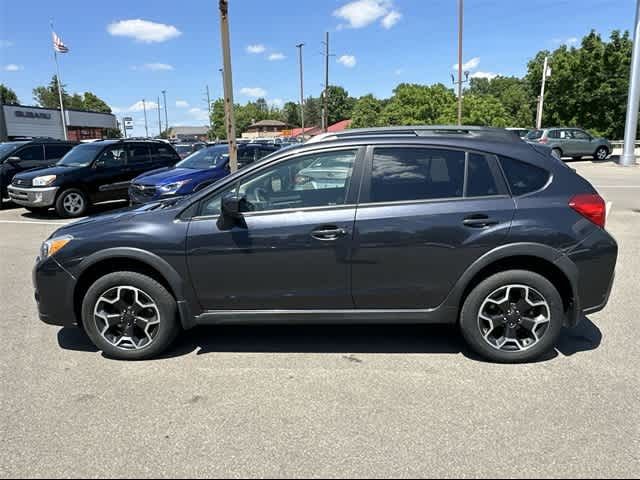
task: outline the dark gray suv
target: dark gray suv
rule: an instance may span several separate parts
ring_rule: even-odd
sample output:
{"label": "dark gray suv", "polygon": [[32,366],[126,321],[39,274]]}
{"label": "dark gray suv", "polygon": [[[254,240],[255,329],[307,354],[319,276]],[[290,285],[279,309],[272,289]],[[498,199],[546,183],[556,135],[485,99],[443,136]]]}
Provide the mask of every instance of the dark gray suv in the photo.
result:
{"label": "dark gray suv", "polygon": [[281,323],[458,323],[468,344],[483,357],[498,362],[531,362],[554,347],[563,326],[574,327],[585,315],[605,308],[613,282],[618,246],[605,229],[605,203],[590,183],[555,158],[546,147],[526,143],[504,130],[463,127],[408,127],[377,130],[351,130],[269,156],[193,195],[89,219],[59,229],[44,243],[33,274],[41,321],[55,325],[82,326],[97,347],[110,356],[123,359],[148,359],[166,350],[180,331],[204,324]]}

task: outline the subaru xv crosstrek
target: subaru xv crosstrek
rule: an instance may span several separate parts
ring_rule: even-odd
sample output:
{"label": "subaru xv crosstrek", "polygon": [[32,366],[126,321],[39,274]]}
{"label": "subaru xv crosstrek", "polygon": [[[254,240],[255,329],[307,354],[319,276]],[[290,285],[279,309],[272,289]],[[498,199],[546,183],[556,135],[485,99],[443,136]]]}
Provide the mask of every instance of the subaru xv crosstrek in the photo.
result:
{"label": "subaru xv crosstrek", "polygon": [[[177,196],[187,195],[205,188],[230,173],[229,162],[229,145],[216,145],[203,148],[190,155],[172,167],[161,168],[144,173],[133,180],[129,188],[129,197],[132,204],[141,204]],[[238,145],[237,160],[240,169],[278,150],[279,146],[252,144]]]}
{"label": "subaru xv crosstrek", "polygon": [[48,324],[81,327],[104,354],[120,359],[145,359],[157,356],[170,346],[180,331],[200,325],[264,323],[318,323],[457,324],[470,347],[487,360],[512,363],[532,361],[552,350],[564,327],[575,327],[585,316],[605,308],[612,288],[618,247],[605,228],[605,203],[591,184],[553,156],[547,147],[529,144],[502,130],[467,127],[405,127],[377,130],[348,130],[274,155],[233,174],[191,196],[154,203],[81,221],[58,229],[43,244],[33,274],[40,319]]}

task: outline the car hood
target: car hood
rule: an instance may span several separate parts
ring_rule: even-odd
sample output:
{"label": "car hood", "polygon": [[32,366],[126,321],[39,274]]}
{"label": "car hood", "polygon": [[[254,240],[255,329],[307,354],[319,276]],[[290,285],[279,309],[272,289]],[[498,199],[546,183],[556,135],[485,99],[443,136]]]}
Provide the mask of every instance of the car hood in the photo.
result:
{"label": "car hood", "polygon": [[148,172],[135,178],[133,183],[145,185],[159,185],[172,183],[190,179],[204,170],[202,170],[183,168],[177,168],[164,168]]}
{"label": "car hood", "polygon": [[14,176],[19,179],[32,181],[36,177],[48,175],[53,175],[60,176],[74,172],[82,168],[88,168],[86,167],[76,167],[54,166],[54,167],[35,169],[22,172]]}

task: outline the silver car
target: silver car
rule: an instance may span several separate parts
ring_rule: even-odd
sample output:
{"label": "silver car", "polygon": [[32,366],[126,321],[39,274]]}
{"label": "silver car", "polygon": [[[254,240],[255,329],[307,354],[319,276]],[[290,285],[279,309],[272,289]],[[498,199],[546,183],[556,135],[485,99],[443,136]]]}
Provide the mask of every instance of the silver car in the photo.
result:
{"label": "silver car", "polygon": [[611,144],[607,139],[594,137],[584,130],[576,128],[555,127],[535,130],[531,131],[526,138],[528,142],[543,144],[551,147],[557,157],[571,157],[574,159],[579,159],[584,156],[592,156],[598,160],[604,160],[608,157],[612,150]]}

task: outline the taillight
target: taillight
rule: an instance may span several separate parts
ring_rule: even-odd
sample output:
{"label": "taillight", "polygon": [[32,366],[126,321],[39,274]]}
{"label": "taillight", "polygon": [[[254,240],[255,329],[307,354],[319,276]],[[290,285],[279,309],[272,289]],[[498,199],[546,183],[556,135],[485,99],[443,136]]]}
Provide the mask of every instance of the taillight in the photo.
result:
{"label": "taillight", "polygon": [[606,205],[602,197],[597,194],[580,194],[570,198],[569,206],[577,212],[595,224],[603,228],[605,227],[606,213]]}

